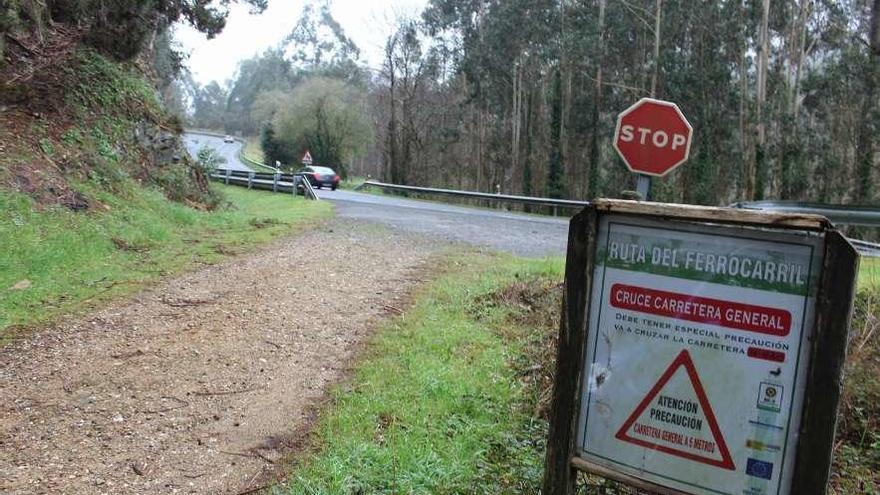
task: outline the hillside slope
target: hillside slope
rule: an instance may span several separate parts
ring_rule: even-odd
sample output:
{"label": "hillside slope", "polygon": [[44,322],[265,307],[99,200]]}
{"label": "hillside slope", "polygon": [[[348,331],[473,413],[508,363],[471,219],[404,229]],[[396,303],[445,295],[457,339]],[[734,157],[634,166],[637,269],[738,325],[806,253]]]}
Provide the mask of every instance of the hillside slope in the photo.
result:
{"label": "hillside slope", "polygon": [[258,243],[293,231],[313,217],[329,215],[330,207],[285,197],[271,197],[245,191],[223,191],[209,185],[203,167],[188,156],[180,138],[181,127],[177,119],[164,111],[149,77],[137,64],[112,61],[56,31],[39,50],[51,64],[41,67],[41,58],[16,58],[22,47],[6,46],[7,65],[0,67],[0,287],[0,342],[16,335],[20,330],[70,312],[84,311],[94,303],[138,290],[143,284],[199,263],[210,263]]}

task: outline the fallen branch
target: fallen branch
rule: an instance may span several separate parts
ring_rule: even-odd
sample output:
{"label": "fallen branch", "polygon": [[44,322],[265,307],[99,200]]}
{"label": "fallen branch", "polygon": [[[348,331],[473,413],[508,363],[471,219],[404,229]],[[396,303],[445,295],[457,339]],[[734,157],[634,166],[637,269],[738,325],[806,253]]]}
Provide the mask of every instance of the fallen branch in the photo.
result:
{"label": "fallen branch", "polygon": [[234,495],[248,495],[262,491],[269,488],[271,485],[271,483],[267,484],[265,484],[258,486],[254,488],[247,489],[243,491],[238,492]]}
{"label": "fallen branch", "polygon": [[8,40],[12,42],[27,52],[33,55],[41,54],[34,49],[26,45],[20,40],[13,36],[8,33],[4,33],[4,37]]}
{"label": "fallen branch", "polygon": [[399,308],[386,304],[382,307],[386,310],[397,314],[400,315],[404,313],[404,311]]}
{"label": "fallen branch", "polygon": [[239,452],[227,451],[218,449],[217,452],[229,455],[241,456],[242,457],[257,458],[267,463],[271,464],[275,464],[275,462],[257,451]]}
{"label": "fallen branch", "polygon": [[185,307],[207,304],[215,302],[214,300],[194,299],[184,299],[172,300],[164,297],[160,299],[160,302],[169,306],[178,308]]}
{"label": "fallen branch", "polygon": [[244,390],[222,391],[215,391],[217,392],[207,391],[201,392],[199,391],[193,392],[194,395],[199,396],[212,396],[231,395],[245,393],[254,391],[260,389],[260,387],[251,387],[253,388],[242,389]]}

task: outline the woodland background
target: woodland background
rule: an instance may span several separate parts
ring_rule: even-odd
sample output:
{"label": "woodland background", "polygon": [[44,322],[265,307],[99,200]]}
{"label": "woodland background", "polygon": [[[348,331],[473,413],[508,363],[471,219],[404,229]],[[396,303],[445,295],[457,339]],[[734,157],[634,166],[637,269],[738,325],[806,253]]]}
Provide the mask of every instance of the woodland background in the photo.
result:
{"label": "woodland background", "polygon": [[[265,157],[294,167],[304,149],[310,149],[318,163],[336,167],[344,175],[371,175],[395,183],[580,199],[615,194],[632,187],[632,180],[610,144],[617,114],[644,95],[677,102],[695,129],[691,160],[666,178],[654,181],[654,199],[699,204],[726,204],[734,201],[771,198],[854,204],[878,203],[877,136],[880,125],[880,0],[730,0],[706,1],[620,0],[431,0],[419,17],[397,19],[376,28],[387,32],[384,57],[379,66],[369,67],[322,0],[308,2],[280,44],[241,64],[232,80],[199,84],[193,80],[172,34],[175,23],[184,20],[210,36],[222,30],[228,1],[164,0],[6,0],[0,7],[0,51],[17,53],[18,32],[65,34],[119,60],[137,60],[149,68],[166,103],[189,126],[215,129],[261,140]],[[265,0],[246,0],[256,11],[265,8]]]}
{"label": "woodland background", "polygon": [[[267,156],[290,164],[306,146],[323,162],[360,175],[369,174],[396,183],[492,191],[571,198],[613,195],[633,184],[610,143],[617,114],[644,95],[676,101],[696,130],[690,162],[654,185],[655,199],[700,204],[724,204],[739,200],[774,198],[855,204],[877,203],[878,83],[880,79],[880,0],[769,0],[703,1],[621,0],[432,0],[419,18],[398,19],[390,29],[381,67],[368,68],[358,62],[358,51],[322,3],[310,4],[280,46],[242,63],[234,80],[200,86],[184,75],[169,94],[196,125],[247,135],[264,134]],[[316,78],[337,80],[336,89],[308,82]],[[341,116],[323,107],[334,101],[349,113]],[[322,97],[304,94],[308,88],[323,87]],[[320,122],[333,114],[338,122]]]}

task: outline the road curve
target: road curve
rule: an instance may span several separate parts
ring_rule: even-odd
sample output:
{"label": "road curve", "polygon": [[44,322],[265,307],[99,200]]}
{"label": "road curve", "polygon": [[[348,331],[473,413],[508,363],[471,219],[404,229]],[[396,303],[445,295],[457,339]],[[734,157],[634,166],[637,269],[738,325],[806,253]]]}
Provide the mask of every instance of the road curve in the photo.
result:
{"label": "road curve", "polygon": [[[463,243],[529,257],[564,256],[567,238],[568,219],[514,213],[498,210],[464,207],[429,201],[422,201],[339,190],[333,191],[323,189],[317,191],[321,199],[331,201],[337,206],[337,216],[362,222],[383,224],[398,230],[418,233],[449,242]],[[226,161],[222,168],[244,171],[254,170],[239,160],[240,142],[224,143],[222,138],[188,131],[185,135],[185,141],[190,154],[195,156],[202,147],[209,146],[215,149]]]}
{"label": "road curve", "polygon": [[565,252],[568,228],[568,219],[528,215],[496,210],[463,207],[434,202],[413,200],[339,190],[332,191],[318,190],[319,197],[336,203],[338,216],[365,222],[380,223],[396,229],[428,235],[447,241],[475,245],[527,257],[562,256]]}
{"label": "road curve", "polygon": [[227,161],[221,167],[241,171],[253,171],[253,169],[240,161],[239,154],[242,145],[238,140],[231,143],[225,143],[221,137],[189,132],[184,135],[185,144],[190,154],[193,158],[197,157],[199,150],[206,146],[213,148]]}

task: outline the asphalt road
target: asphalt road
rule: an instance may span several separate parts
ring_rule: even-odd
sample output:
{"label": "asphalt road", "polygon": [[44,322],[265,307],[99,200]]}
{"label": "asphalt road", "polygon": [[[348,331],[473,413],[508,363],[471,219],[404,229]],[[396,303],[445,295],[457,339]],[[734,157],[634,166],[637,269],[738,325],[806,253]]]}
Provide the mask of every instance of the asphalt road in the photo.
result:
{"label": "asphalt road", "polygon": [[212,147],[222,156],[227,160],[223,167],[235,170],[246,171],[252,171],[252,168],[244,164],[239,160],[238,156],[241,146],[241,142],[225,143],[222,138],[213,136],[191,133],[187,133],[184,138],[185,144],[191,156],[196,157],[200,149],[206,146]]}
{"label": "asphalt road", "polygon": [[[519,214],[496,210],[462,207],[436,202],[412,200],[340,190],[334,191],[323,189],[317,191],[320,198],[336,203],[338,216],[359,221],[382,224],[392,228],[432,236],[444,241],[469,244],[511,253],[519,256],[538,257],[564,255],[567,239],[568,219]],[[252,170],[238,160],[239,142],[224,144],[222,138],[188,133],[185,139],[190,152],[194,154],[205,144],[212,146],[227,160],[226,167],[246,171]]]}

